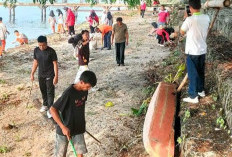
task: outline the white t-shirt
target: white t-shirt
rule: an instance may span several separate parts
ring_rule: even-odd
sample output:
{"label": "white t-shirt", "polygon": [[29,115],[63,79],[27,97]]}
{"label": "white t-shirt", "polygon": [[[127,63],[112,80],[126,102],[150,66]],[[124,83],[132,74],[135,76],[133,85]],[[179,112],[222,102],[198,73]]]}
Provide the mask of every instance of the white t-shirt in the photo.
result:
{"label": "white t-shirt", "polygon": [[185,52],[186,54],[195,55],[199,55],[206,54],[207,50],[207,46],[206,41],[207,34],[210,21],[210,19],[208,15],[197,13],[195,13],[191,16],[186,18],[181,28],[181,30],[187,33],[187,37],[186,41]]}
{"label": "white t-shirt", "polygon": [[0,40],[5,40],[6,38],[7,29],[5,25],[6,24],[0,23]]}

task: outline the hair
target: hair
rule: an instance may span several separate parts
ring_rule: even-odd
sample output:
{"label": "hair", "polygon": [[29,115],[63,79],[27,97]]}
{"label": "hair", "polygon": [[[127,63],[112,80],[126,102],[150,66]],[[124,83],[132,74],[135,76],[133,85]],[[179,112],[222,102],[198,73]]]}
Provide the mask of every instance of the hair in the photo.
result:
{"label": "hair", "polygon": [[55,10],[58,12],[58,16],[63,15],[62,11],[59,9]]}
{"label": "hair", "polygon": [[122,17],[117,17],[116,21],[122,22],[123,21]]}
{"label": "hair", "polygon": [[190,5],[193,9],[197,9],[197,10],[201,8],[201,0],[189,0],[189,7]]}
{"label": "hair", "polygon": [[82,35],[86,33],[90,33],[89,32],[88,30],[82,30],[81,33]]}
{"label": "hair", "polygon": [[98,27],[95,27],[94,31],[97,32],[100,30]]}
{"label": "hair", "polygon": [[39,36],[37,39],[37,40],[39,43],[43,43],[43,42],[47,43],[47,40],[46,36]]}
{"label": "hair", "polygon": [[49,16],[54,17],[55,17],[55,15],[53,11],[54,10],[51,10]]}
{"label": "hair", "polygon": [[90,15],[91,18],[95,18],[93,17],[97,16],[95,11],[93,10],[91,10]]}
{"label": "hair", "polygon": [[88,83],[93,87],[96,85],[97,81],[97,79],[95,73],[91,71],[85,71],[81,74],[80,79],[80,81],[83,81],[84,83]]}
{"label": "hair", "polygon": [[18,33],[20,31],[16,30],[15,29],[14,33]]}
{"label": "hair", "polygon": [[66,7],[62,8],[66,11],[68,11],[68,7]]}
{"label": "hair", "polygon": [[0,21],[2,21],[2,17],[0,17]]}

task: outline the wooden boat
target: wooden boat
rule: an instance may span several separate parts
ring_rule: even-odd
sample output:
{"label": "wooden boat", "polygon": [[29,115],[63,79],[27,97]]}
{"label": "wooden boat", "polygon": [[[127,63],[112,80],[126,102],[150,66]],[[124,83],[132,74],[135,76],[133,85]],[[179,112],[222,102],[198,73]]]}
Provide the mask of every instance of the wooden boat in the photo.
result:
{"label": "wooden boat", "polygon": [[148,152],[151,157],[174,157],[174,150],[175,146],[174,137],[174,119],[176,107],[176,94],[175,96],[176,89],[176,85],[160,82],[155,92],[149,105],[147,113],[145,119],[143,131],[143,140],[146,151]]}

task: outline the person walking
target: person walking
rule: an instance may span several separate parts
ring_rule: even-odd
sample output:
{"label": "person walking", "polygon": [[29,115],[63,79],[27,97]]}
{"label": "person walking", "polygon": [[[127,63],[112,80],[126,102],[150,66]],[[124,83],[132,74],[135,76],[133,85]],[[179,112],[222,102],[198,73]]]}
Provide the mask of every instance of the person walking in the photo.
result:
{"label": "person walking", "polygon": [[70,36],[75,35],[74,24],[75,26],[75,15],[70,8],[65,7],[64,9],[67,11],[67,16],[66,23],[68,27],[69,34]]}
{"label": "person walking", "polygon": [[64,20],[62,11],[59,9],[56,10],[58,14],[58,28],[57,32],[60,33],[64,33],[65,32],[64,27]]}
{"label": "person walking", "polygon": [[[102,45],[102,49],[105,48],[107,48],[107,50],[111,50],[111,39],[112,31],[112,27],[107,25],[103,25],[101,26],[95,28],[97,29],[95,29],[97,33],[101,33],[102,35],[102,43],[101,41]],[[104,44],[103,46],[103,42],[104,40]]]}
{"label": "person walking", "polygon": [[91,71],[84,71],[80,77],[80,81],[76,83],[71,85],[65,90],[60,98],[54,103],[50,109],[50,111],[54,120],[57,123],[56,132],[55,152],[54,157],[65,157],[67,153],[68,144],[71,139],[76,152],[78,157],[83,157],[83,154],[87,153],[86,142],[85,144],[84,134],[86,130],[85,111],[85,107],[89,90],[96,85],[97,81],[96,75]]}
{"label": "person walking", "polygon": [[57,55],[54,49],[48,46],[47,45],[47,38],[44,36],[40,36],[37,38],[38,44],[38,48],[37,46],[34,50],[34,59],[31,74],[31,81],[34,81],[34,74],[38,66],[38,75],[39,85],[43,100],[43,105],[40,110],[40,112],[48,111],[47,112],[48,119],[52,117],[51,116],[48,110],[53,104],[54,100],[55,90],[55,86],[58,82],[58,72]]}
{"label": "person walking", "polygon": [[85,71],[90,69],[88,68],[89,58],[90,53],[89,46],[89,41],[90,43],[89,36],[89,32],[88,30],[84,30],[80,33],[82,34],[75,35],[77,36],[71,37],[68,41],[68,43],[72,44],[74,48],[75,53],[74,53],[76,58],[78,58],[78,62],[79,66],[78,71],[75,78],[74,83],[77,83],[79,81],[81,74]]}
{"label": "person walking", "polygon": [[5,25],[2,21],[3,20],[1,16],[0,18],[0,43],[1,41],[0,46],[0,58],[2,58],[2,53],[5,52],[5,48],[6,44],[7,33],[10,34],[7,30],[6,26]]}
{"label": "person walking", "polygon": [[199,101],[198,96],[203,97],[205,96],[204,86],[205,76],[205,56],[207,52],[207,45],[206,41],[208,29],[210,21],[210,20],[209,16],[204,14],[200,13],[201,5],[201,1],[199,0],[189,0],[189,4],[190,10],[192,16],[187,17],[183,23],[181,27],[180,33],[183,35],[187,34],[185,50],[185,53],[187,56],[186,62],[189,81],[189,87],[188,91],[189,97],[183,99],[184,102],[193,103],[198,103]]}
{"label": "person walking", "polygon": [[146,8],[146,4],[144,0],[142,0],[140,6],[141,13],[141,17],[144,18],[144,16]]}
{"label": "person walking", "polygon": [[88,18],[86,18],[89,23],[90,31],[90,33],[94,33],[95,31],[95,26],[96,28],[99,24],[99,19],[97,15],[94,10],[91,10],[90,15]]}
{"label": "person walking", "polygon": [[48,21],[52,30],[53,33],[55,33],[55,28],[56,20],[55,15],[52,9],[50,12]]}
{"label": "person walking", "polygon": [[117,23],[113,25],[112,38],[112,43],[111,41],[112,45],[115,38],[116,57],[116,59],[118,66],[122,65],[123,66],[125,65],[124,62],[125,45],[128,45],[128,41],[129,37],[127,25],[122,22],[124,20],[120,17],[119,16],[116,20]]}

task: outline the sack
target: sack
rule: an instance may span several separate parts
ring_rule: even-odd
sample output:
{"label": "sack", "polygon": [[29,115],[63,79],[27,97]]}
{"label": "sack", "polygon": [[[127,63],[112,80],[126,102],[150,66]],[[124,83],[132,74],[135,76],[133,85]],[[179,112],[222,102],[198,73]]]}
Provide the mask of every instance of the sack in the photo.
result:
{"label": "sack", "polygon": [[82,43],[80,40],[77,45],[76,45],[74,49],[73,56],[76,60],[78,60],[78,56],[81,48],[82,48]]}
{"label": "sack", "polygon": [[92,27],[97,27],[98,25],[98,23],[94,20],[93,19]]}

